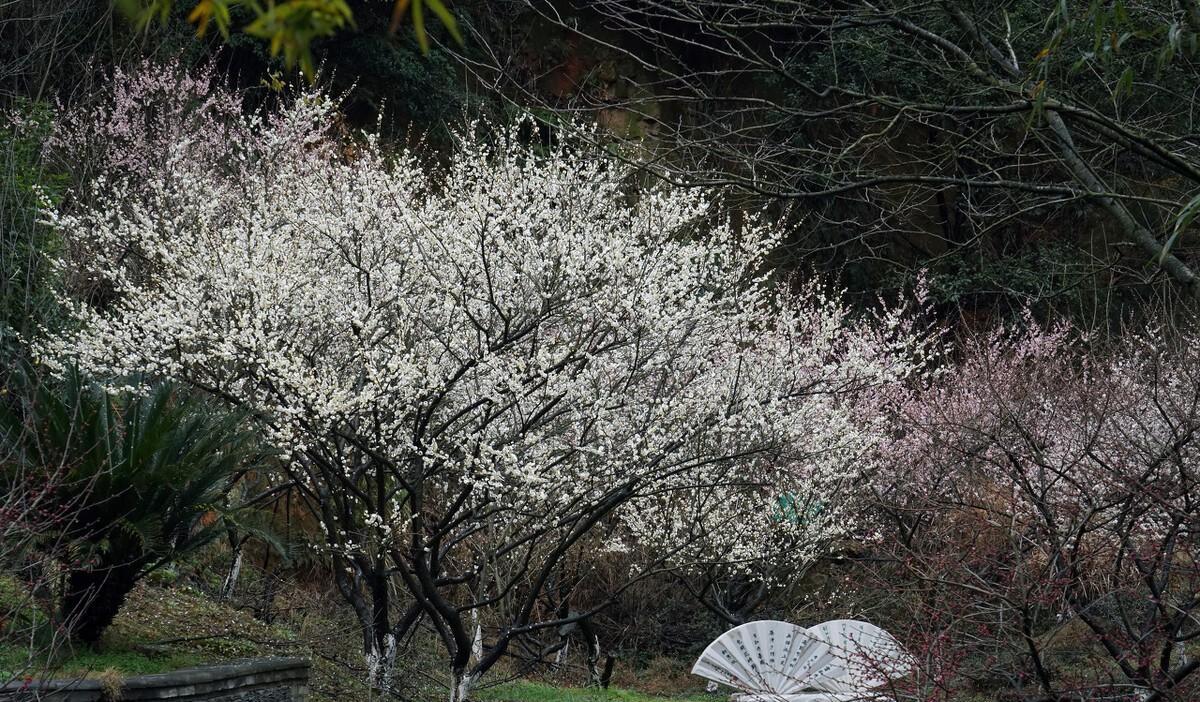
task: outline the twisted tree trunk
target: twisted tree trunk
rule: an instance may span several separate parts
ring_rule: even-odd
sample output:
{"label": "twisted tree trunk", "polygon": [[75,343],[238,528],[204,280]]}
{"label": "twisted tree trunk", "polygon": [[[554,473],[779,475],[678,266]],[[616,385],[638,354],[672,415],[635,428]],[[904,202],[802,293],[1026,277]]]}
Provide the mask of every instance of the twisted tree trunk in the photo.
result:
{"label": "twisted tree trunk", "polygon": [[104,631],[112,622],[137,582],[145,563],[143,557],[115,563],[105,558],[96,567],[71,571],[68,575],[61,602],[63,616],[67,622],[73,638],[85,644],[92,645],[98,642]]}

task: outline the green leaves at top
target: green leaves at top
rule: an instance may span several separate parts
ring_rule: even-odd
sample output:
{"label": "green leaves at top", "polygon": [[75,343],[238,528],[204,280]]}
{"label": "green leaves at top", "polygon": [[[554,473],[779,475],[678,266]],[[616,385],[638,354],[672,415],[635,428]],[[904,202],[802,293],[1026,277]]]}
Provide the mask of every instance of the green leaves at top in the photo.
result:
{"label": "green leaves at top", "polygon": [[354,24],[353,15],[345,0],[288,0],[280,3],[271,2],[264,8],[254,3],[256,19],[245,28],[246,33],[268,41],[272,57],[283,54],[285,63],[289,68],[298,65],[306,77],[313,78],[315,70],[310,44],[315,39],[331,36],[339,30]]}
{"label": "green leaves at top", "polygon": [[458,27],[456,19],[441,0],[396,0],[394,7],[389,31],[393,33],[397,31],[406,11],[410,9],[414,28],[414,34],[423,53],[429,53],[429,41],[424,22],[424,7],[427,6],[436,15],[455,41],[461,45],[465,43]]}
{"label": "green leaves at top", "polygon": [[[354,15],[346,0],[266,0],[265,4],[257,0],[185,0],[189,10],[187,20],[195,26],[197,35],[203,37],[211,26],[215,26],[224,39],[228,39],[233,25],[233,9],[241,7],[252,13],[254,18],[242,31],[266,42],[272,56],[282,56],[288,68],[298,67],[310,81],[316,73],[311,43],[355,26]],[[461,45],[465,43],[456,19],[443,0],[395,0],[389,31],[395,34],[407,13],[411,14],[415,37],[423,53],[429,53],[430,41],[425,22],[425,10],[432,12],[455,41]],[[117,6],[140,31],[147,31],[153,23],[166,24],[175,5],[175,0],[114,0]]]}

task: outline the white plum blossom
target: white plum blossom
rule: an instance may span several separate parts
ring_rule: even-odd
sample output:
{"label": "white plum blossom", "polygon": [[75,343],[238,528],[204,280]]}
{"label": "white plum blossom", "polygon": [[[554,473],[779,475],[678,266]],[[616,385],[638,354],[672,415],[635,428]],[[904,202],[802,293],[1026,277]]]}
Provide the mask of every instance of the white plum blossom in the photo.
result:
{"label": "white plum blossom", "polygon": [[[373,135],[340,141],[328,133],[336,105],[320,93],[302,95],[276,115],[244,117],[219,155],[203,137],[162,154],[162,168],[143,158],[133,177],[115,168],[96,180],[79,206],[45,214],[67,243],[61,265],[82,292],[69,301],[76,325],[35,341],[36,352],[52,368],[72,363],[121,385],[143,376],[182,380],[255,414],[324,527],[342,592],[360,613],[369,660],[390,662],[408,616],[391,618],[387,580],[403,586],[442,635],[459,696],[522,634],[557,625],[533,606],[552,566],[601,523],[616,529],[617,539],[698,558],[752,559],[784,521],[771,517],[781,495],[828,496],[830,510],[805,529],[843,530],[833,504],[862,471],[880,426],[862,391],[899,382],[925,367],[929,346],[902,309],[861,320],[821,285],[776,286],[765,263],[783,232],[758,217],[734,224],[716,215],[709,193],[638,184],[632,169],[560,143],[548,148],[523,138],[522,123],[503,130],[466,129],[448,165],[427,168],[414,153],[388,151]],[[468,672],[469,638],[461,612],[475,612],[505,598],[515,602],[491,630],[494,642]]]}

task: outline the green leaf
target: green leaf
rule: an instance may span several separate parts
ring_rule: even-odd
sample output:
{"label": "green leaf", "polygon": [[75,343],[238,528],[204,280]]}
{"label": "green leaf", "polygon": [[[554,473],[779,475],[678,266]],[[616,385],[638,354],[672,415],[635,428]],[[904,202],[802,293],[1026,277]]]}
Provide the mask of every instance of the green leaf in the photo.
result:
{"label": "green leaf", "polygon": [[1131,92],[1134,78],[1134,72],[1131,66],[1123,71],[1115,87],[1113,96],[1115,101],[1120,99]]}
{"label": "green leaf", "polygon": [[454,16],[446,7],[441,0],[426,0],[430,8],[438,17],[446,29],[458,44],[461,46],[465,44],[464,40],[461,34]]}
{"label": "green leaf", "polygon": [[1163,263],[1173,247],[1184,231],[1188,229],[1200,213],[1200,195],[1197,195],[1184,206],[1176,216],[1172,234],[1163,245],[1162,250],[1158,258],[1159,266]]}
{"label": "green leaf", "polygon": [[116,0],[116,6],[139,31],[145,31],[156,19],[162,24],[166,24],[172,5],[172,0]]}
{"label": "green leaf", "polygon": [[423,0],[412,0],[412,17],[414,28],[414,32],[422,53],[428,54],[429,49],[429,41],[424,24],[423,9]]}
{"label": "green leaf", "polygon": [[347,25],[353,26],[353,15],[345,0],[290,0],[284,3],[271,4],[264,10],[260,10],[257,18],[245,29],[246,33],[268,40],[272,56],[283,54],[285,63],[289,68],[298,64],[302,72],[311,80],[316,72],[310,46],[314,39],[330,36]]}
{"label": "green leaf", "polygon": [[[1107,14],[1102,12],[1097,12],[1094,25],[1093,52],[1100,51],[1104,42]],[[1093,3],[1093,12],[1096,12],[1096,5]]]}

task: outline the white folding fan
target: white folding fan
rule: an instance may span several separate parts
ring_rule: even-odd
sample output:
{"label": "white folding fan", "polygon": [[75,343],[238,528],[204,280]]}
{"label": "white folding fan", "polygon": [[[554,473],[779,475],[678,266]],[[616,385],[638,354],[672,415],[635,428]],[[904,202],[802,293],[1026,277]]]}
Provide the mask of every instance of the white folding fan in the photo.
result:
{"label": "white folding fan", "polygon": [[807,629],[787,622],[764,620],[738,626],[719,637],[706,648],[692,669],[692,673],[742,691],[732,697],[735,702],[845,702],[851,700],[884,700],[874,690],[890,680],[907,674],[911,667],[910,660],[894,637],[870,623],[851,620],[834,620]]}

